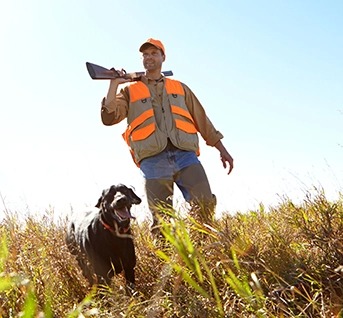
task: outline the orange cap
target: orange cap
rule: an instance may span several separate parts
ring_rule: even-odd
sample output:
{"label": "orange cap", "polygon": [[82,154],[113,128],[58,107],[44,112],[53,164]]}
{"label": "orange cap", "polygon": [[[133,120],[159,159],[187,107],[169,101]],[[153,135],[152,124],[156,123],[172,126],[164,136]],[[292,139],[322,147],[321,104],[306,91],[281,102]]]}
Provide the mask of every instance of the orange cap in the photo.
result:
{"label": "orange cap", "polygon": [[161,41],[151,38],[148,39],[148,40],[141,45],[139,51],[141,52],[145,49],[147,45],[152,45],[161,50],[165,56],[165,50],[164,46]]}

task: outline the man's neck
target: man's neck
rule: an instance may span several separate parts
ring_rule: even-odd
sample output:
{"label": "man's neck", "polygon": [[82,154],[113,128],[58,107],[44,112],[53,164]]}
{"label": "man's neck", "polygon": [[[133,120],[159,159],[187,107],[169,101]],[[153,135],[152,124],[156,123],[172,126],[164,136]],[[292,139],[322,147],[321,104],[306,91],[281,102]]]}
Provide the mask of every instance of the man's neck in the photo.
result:
{"label": "man's neck", "polygon": [[146,73],[146,77],[149,79],[153,80],[157,80],[161,78],[161,70],[149,71],[147,69]]}

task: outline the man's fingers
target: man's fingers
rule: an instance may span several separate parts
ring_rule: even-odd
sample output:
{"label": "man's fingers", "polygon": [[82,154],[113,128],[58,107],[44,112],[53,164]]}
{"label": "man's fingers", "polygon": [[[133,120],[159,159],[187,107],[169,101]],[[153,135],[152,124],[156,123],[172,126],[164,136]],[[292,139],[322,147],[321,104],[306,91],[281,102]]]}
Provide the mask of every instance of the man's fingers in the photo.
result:
{"label": "man's fingers", "polygon": [[228,172],[228,175],[232,172],[233,168],[233,166],[230,166],[230,168]]}
{"label": "man's fingers", "polygon": [[226,160],[222,158],[221,159],[224,169],[225,168],[227,167]]}

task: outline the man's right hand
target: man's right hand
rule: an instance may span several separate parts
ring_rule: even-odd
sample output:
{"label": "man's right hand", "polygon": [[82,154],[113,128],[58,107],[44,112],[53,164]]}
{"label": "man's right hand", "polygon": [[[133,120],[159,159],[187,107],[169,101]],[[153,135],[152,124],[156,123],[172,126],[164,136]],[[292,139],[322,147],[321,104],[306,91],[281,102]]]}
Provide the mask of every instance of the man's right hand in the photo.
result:
{"label": "man's right hand", "polygon": [[125,83],[127,82],[131,82],[133,80],[130,78],[126,78],[124,77],[126,73],[127,72],[123,69],[119,70],[115,70],[120,77],[114,78],[116,79],[111,79],[111,84],[113,81],[113,85],[119,86],[117,85]]}

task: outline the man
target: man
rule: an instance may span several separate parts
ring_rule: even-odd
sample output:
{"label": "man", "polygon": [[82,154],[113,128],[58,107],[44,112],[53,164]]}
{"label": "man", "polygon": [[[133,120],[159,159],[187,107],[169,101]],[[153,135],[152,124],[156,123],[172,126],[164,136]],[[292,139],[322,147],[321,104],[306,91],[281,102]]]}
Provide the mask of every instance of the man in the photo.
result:
{"label": "man", "polygon": [[173,187],[175,183],[181,191],[186,201],[204,206],[214,206],[214,198],[204,169],[198,158],[199,152],[198,132],[208,145],[217,148],[224,168],[228,167],[228,175],[233,170],[233,159],[222,143],[223,136],[213,125],[207,117],[204,109],[190,88],[181,82],[165,77],[161,73],[162,65],[166,57],[166,52],[163,44],[158,40],[150,38],[140,46],[139,50],[142,54],[144,67],[146,71],[139,81],[133,82],[125,86],[117,93],[118,85],[130,81],[122,78],[111,80],[107,96],[102,102],[101,117],[104,125],[115,125],[127,117],[128,127],[123,136],[129,147],[133,159],[143,174],[145,181],[145,189],[149,206],[153,216],[152,232],[158,228],[158,221],[157,214],[161,204],[172,206]]}

